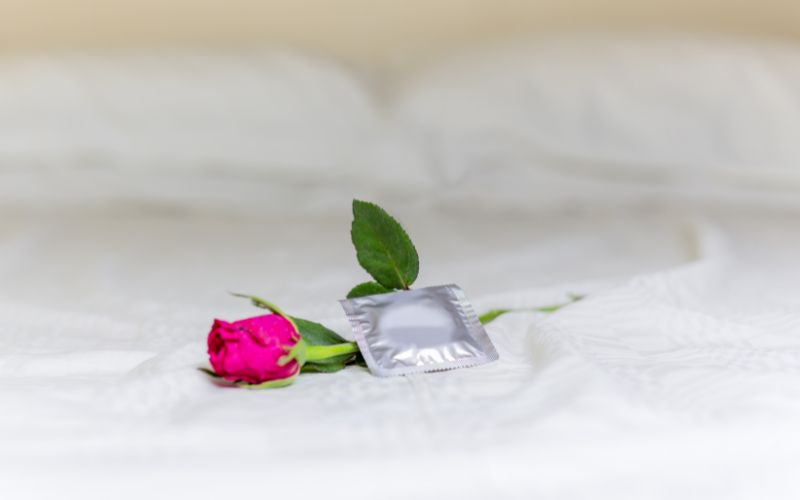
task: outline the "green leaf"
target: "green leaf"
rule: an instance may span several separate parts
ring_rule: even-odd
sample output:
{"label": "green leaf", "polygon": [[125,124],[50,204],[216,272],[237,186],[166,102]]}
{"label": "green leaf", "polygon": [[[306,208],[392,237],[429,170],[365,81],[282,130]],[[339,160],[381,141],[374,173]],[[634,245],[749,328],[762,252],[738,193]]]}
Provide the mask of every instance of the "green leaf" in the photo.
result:
{"label": "green leaf", "polygon": [[343,369],[347,366],[345,363],[317,364],[315,363],[306,363],[301,370],[302,373],[334,373]]}
{"label": "green leaf", "polygon": [[365,296],[381,294],[392,292],[393,291],[376,282],[366,282],[358,285],[351,289],[346,298],[351,299]]}
{"label": "green leaf", "polygon": [[500,316],[512,311],[511,309],[494,309],[482,314],[478,318],[481,324],[487,324],[493,321]]}
{"label": "green leaf", "polygon": [[316,372],[331,373],[342,369],[349,365],[367,366],[363,357],[360,352],[355,353],[351,353],[315,361],[306,362],[301,371],[304,372]]}
{"label": "green leaf", "polygon": [[583,295],[569,294],[570,301],[564,303],[528,309],[493,309],[481,314],[478,318],[481,324],[487,324],[498,318],[498,317],[511,312],[531,312],[552,313],[556,312],[569,305],[582,299],[583,299]]}
{"label": "green leaf", "polygon": [[379,284],[390,289],[408,289],[418,276],[419,262],[417,251],[406,232],[399,223],[384,210],[375,204],[353,199],[353,220],[351,230],[351,238],[357,253],[358,262]]}
{"label": "green leaf", "polygon": [[319,323],[304,319],[292,316],[292,319],[297,327],[300,334],[307,344],[312,345],[329,345],[348,342],[333,331]]}
{"label": "green leaf", "polygon": [[335,358],[330,358],[323,361],[313,362],[309,362],[304,365],[302,369],[303,373],[311,372],[324,373],[333,373],[345,368],[349,364],[355,361],[357,356],[354,354],[338,356]]}

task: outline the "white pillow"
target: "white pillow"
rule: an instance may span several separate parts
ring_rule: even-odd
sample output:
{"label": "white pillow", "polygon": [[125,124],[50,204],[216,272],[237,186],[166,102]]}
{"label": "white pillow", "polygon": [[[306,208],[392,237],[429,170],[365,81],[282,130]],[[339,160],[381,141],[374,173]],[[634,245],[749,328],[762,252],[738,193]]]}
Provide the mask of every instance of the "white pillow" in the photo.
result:
{"label": "white pillow", "polygon": [[655,179],[706,176],[736,182],[782,184],[800,181],[800,49],[795,45],[681,37],[594,37],[525,42],[493,48],[441,65],[413,80],[398,101],[396,113],[407,125],[432,138],[429,146],[437,152],[444,177],[454,182],[482,169],[496,169],[505,162],[518,164],[521,158],[548,164],[570,164],[573,172]]}
{"label": "white pillow", "polygon": [[365,163],[352,160],[362,155],[364,141],[371,141],[382,123],[371,93],[355,75],[335,63],[282,51],[254,51],[231,53],[190,53],[184,52],[8,57],[0,61],[0,170],[80,169],[189,170],[259,173],[304,178],[356,176]]}

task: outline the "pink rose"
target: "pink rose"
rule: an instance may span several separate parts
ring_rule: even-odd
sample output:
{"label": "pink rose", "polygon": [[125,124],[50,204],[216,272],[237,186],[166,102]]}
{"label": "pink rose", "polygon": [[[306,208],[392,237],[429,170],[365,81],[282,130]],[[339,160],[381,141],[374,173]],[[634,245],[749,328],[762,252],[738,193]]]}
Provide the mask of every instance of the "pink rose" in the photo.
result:
{"label": "pink rose", "polygon": [[251,384],[259,384],[267,381],[287,379],[296,375],[300,371],[301,363],[288,353],[300,342],[301,337],[289,320],[277,314],[271,314],[241,320],[231,323],[219,320],[215,320],[208,338],[208,354],[216,375],[232,381],[241,381]]}

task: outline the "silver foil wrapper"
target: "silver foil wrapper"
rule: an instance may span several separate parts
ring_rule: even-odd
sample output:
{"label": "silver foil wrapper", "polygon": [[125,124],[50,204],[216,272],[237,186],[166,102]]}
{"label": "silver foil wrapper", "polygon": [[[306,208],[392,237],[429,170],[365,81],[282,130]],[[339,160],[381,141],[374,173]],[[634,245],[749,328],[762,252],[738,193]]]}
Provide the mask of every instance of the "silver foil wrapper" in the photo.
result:
{"label": "silver foil wrapper", "polygon": [[378,376],[392,376],[443,370],[479,365],[498,359],[497,352],[461,289],[455,285],[445,285],[419,289],[375,295],[341,301],[353,330],[357,342],[371,372]]}

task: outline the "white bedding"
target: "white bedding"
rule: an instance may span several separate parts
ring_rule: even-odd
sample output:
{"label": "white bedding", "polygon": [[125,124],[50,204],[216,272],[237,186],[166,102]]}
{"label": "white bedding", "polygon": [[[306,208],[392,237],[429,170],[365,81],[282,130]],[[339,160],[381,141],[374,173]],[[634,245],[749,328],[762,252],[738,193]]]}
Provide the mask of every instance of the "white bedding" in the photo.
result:
{"label": "white bedding", "polygon": [[[319,171],[274,177],[243,173],[129,171],[122,169],[18,169],[4,156],[0,195],[0,497],[12,499],[86,498],[231,498],[247,496],[318,498],[705,499],[796,499],[800,454],[800,270],[797,193],[789,190],[747,193],[634,181],[604,170],[585,176],[559,170],[559,163],[525,162],[518,151],[507,151],[502,180],[492,183],[488,173],[393,186],[382,177],[354,183],[352,175],[318,177]],[[305,374],[290,388],[260,392],[217,388],[196,368],[206,363],[205,336],[213,318],[236,319],[259,312],[225,293],[230,290],[262,294],[298,315],[320,320],[347,336],[347,326],[336,300],[362,278],[349,241],[349,199],[355,196],[378,200],[405,223],[422,256],[420,285],[458,282],[480,311],[498,306],[527,307],[561,302],[569,293],[587,294],[587,298],[553,315],[516,312],[486,327],[502,359],[478,368],[390,379],[376,378],[357,366],[332,375]],[[370,147],[370,156],[421,158],[417,140]]]}
{"label": "white bedding", "polygon": [[9,498],[49,498],[63,491],[85,498],[217,498],[229,491],[244,495],[304,492],[303,496],[370,497],[560,498],[792,498],[800,442],[795,423],[800,413],[798,335],[797,236],[784,233],[797,220],[795,213],[698,210],[677,216],[664,210],[635,215],[622,207],[579,214],[487,214],[483,208],[462,217],[425,199],[394,207],[416,239],[423,259],[422,284],[459,281],[480,310],[498,306],[530,306],[559,302],[568,292],[589,293],[589,298],[552,316],[521,313],[501,318],[487,328],[502,359],[482,368],[383,380],[355,367],[333,375],[304,375],[289,389],[262,392],[221,390],[195,369],[205,363],[204,338],[212,317],[237,318],[258,312],[225,294],[226,290],[257,292],[346,333],[346,324],[334,300],[361,277],[347,240],[347,203],[335,196],[328,217],[310,215],[290,220],[282,242],[258,231],[271,225],[258,215],[132,207],[32,211],[3,218],[0,389],[4,403],[0,421],[0,490],[13,493]]}

